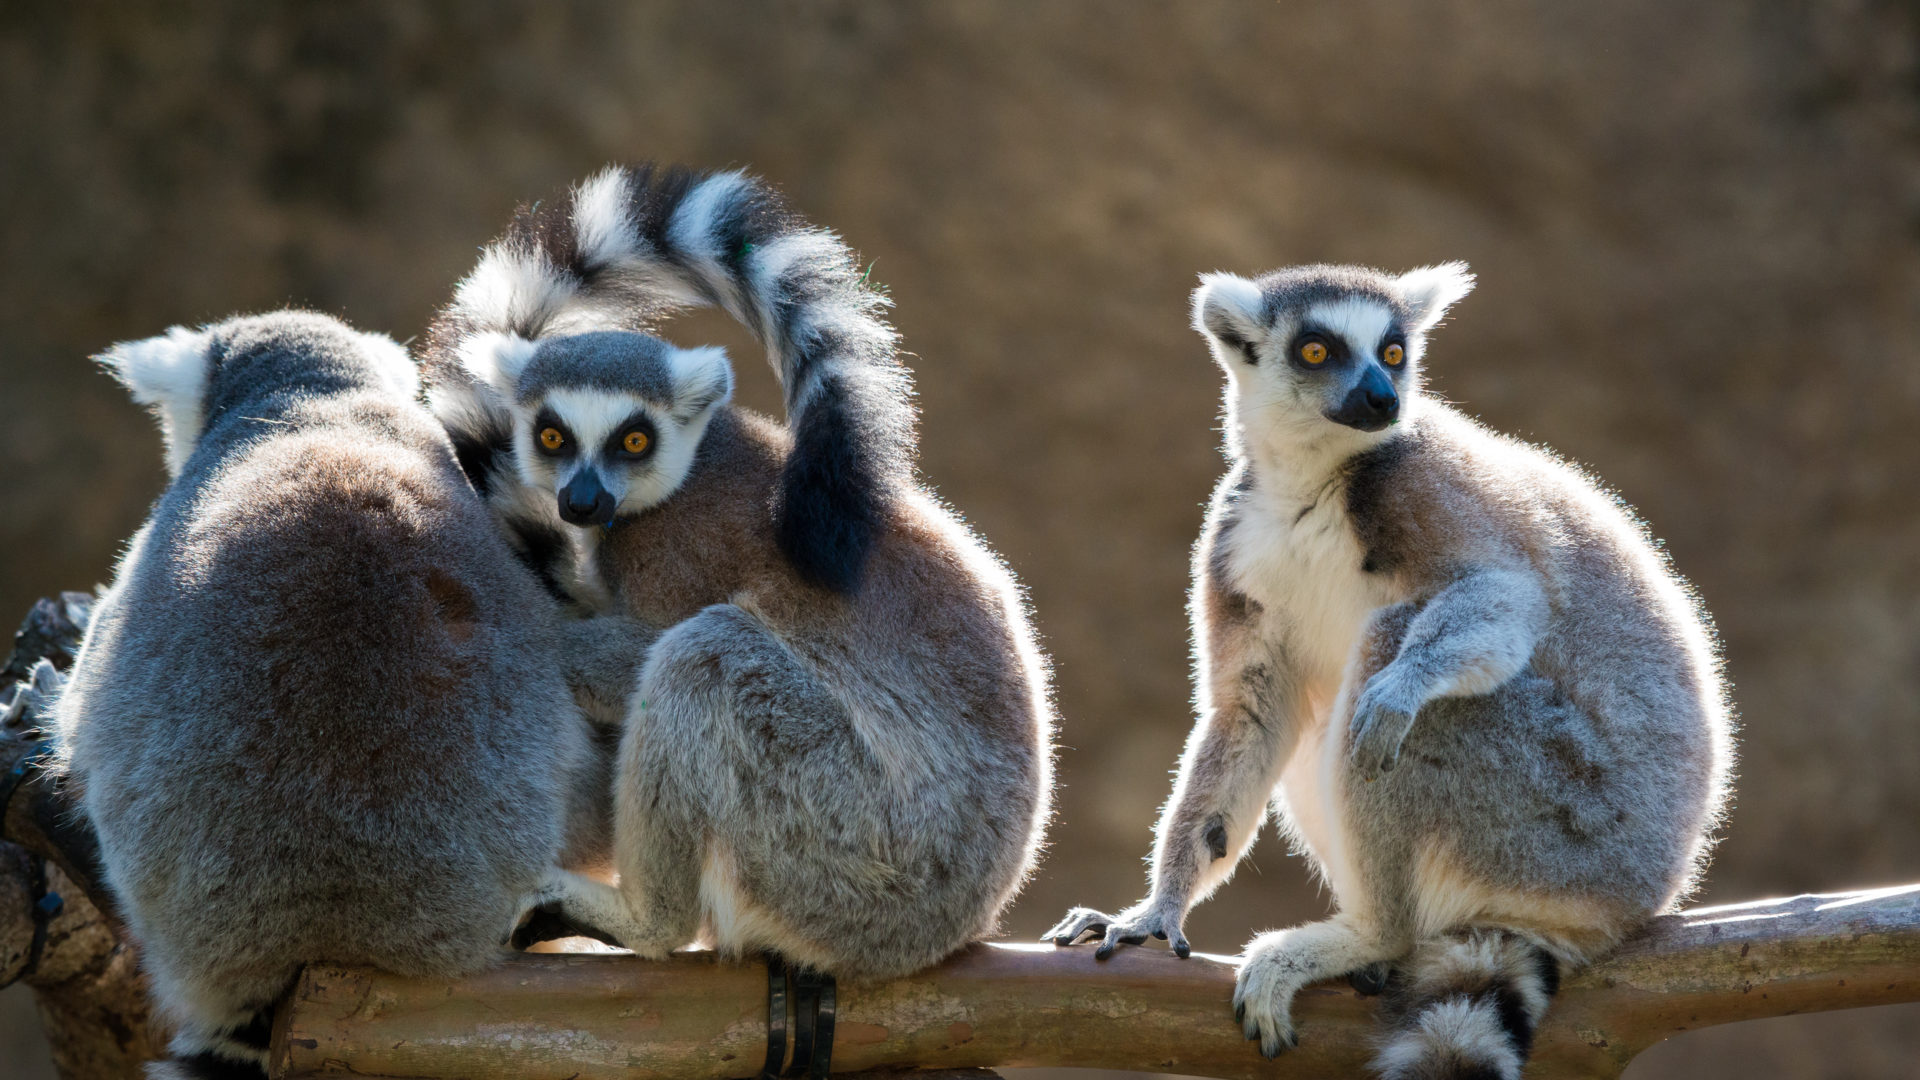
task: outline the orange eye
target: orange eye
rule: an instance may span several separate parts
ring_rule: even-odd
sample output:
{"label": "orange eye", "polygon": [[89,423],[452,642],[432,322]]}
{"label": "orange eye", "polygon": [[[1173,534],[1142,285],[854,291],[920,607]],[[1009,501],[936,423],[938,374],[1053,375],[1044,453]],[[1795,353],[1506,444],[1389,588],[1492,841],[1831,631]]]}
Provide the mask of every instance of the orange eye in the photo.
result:
{"label": "orange eye", "polygon": [[546,427],[539,432],[538,438],[542,447],[549,451],[557,450],[565,444],[565,436],[555,427]]}
{"label": "orange eye", "polygon": [[649,437],[643,432],[635,430],[628,433],[624,436],[622,443],[623,449],[629,454],[638,454],[646,450],[650,443]]}
{"label": "orange eye", "polygon": [[1399,366],[1404,360],[1405,355],[1403,346],[1397,344],[1393,344],[1386,347],[1382,354],[1383,361],[1389,366]]}
{"label": "orange eye", "polygon": [[1325,345],[1316,341],[1310,341],[1300,346],[1299,353],[1301,360],[1310,365],[1318,365],[1324,363],[1328,356],[1328,351]]}

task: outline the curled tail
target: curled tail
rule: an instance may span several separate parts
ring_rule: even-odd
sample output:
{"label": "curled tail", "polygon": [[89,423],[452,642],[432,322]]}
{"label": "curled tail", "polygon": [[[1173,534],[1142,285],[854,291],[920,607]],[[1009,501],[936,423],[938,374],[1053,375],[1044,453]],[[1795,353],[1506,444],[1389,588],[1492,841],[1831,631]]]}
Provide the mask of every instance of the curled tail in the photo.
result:
{"label": "curled tail", "polygon": [[1546,951],[1517,934],[1499,930],[1473,930],[1422,944],[1390,982],[1384,1008],[1393,1028],[1373,1065],[1385,1080],[1519,1080],[1536,1031],[1559,984],[1558,964]]}
{"label": "curled tail", "polygon": [[703,173],[646,166],[606,168],[557,201],[522,208],[504,237],[489,247],[430,331],[426,361],[436,409],[454,435],[469,475],[489,474],[511,438],[511,420],[472,385],[456,358],[460,342],[487,331],[532,338],[607,329],[643,330],[673,309],[701,305],[720,306],[754,332],[781,382],[793,442],[775,511],[776,536],[784,553],[804,578],[841,591],[854,589],[896,483],[910,479],[915,443],[910,378],[896,357],[897,334],[882,315],[888,301],[866,283],[853,252],[832,232],[805,222],[766,183],[738,171]]}

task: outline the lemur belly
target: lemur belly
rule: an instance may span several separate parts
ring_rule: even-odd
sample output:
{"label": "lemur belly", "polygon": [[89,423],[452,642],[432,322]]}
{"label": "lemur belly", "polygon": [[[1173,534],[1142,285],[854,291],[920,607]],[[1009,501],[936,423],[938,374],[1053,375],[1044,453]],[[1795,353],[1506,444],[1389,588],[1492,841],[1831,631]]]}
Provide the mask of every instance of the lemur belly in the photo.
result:
{"label": "lemur belly", "polygon": [[1303,515],[1301,502],[1268,501],[1255,492],[1247,502],[1248,528],[1237,529],[1231,563],[1238,586],[1265,609],[1261,634],[1282,640],[1306,680],[1298,743],[1282,775],[1276,800],[1291,834],[1314,861],[1341,911],[1363,918],[1369,902],[1361,884],[1340,798],[1339,770],[1344,767],[1345,721],[1329,722],[1347,711],[1345,702],[1337,700],[1359,636],[1373,610],[1401,599],[1385,578],[1362,571],[1365,554],[1348,521],[1338,493],[1325,496]]}

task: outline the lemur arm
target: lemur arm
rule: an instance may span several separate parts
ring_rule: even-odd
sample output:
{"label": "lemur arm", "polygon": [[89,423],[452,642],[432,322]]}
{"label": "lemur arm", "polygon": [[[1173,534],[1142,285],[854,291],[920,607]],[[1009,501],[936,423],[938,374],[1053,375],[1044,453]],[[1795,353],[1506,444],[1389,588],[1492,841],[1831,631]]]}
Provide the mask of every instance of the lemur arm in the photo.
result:
{"label": "lemur arm", "polygon": [[1149,897],[1111,918],[1093,909],[1077,908],[1045,936],[1064,946],[1090,931],[1104,938],[1095,956],[1105,958],[1120,944],[1139,944],[1149,935],[1168,939],[1176,953],[1184,957],[1191,951],[1181,931],[1186,912],[1229,877],[1266,818],[1268,799],[1298,739],[1297,714],[1303,703],[1297,675],[1283,648],[1256,633],[1257,606],[1208,573],[1196,585],[1195,616],[1200,673],[1199,718],[1189,738],[1174,788],[1157,824]]}
{"label": "lemur arm", "polygon": [[562,621],[555,630],[562,646],[557,650],[563,664],[565,677],[584,713],[598,725],[617,728],[624,723],[628,705],[649,650],[661,633],[646,623],[620,614]]}
{"label": "lemur arm", "polygon": [[1523,670],[1548,625],[1548,599],[1536,575],[1520,569],[1478,567],[1459,576],[1429,599],[1411,620],[1394,659],[1368,679],[1354,706],[1350,754],[1367,780],[1391,769],[1421,707],[1435,698],[1486,694]]}

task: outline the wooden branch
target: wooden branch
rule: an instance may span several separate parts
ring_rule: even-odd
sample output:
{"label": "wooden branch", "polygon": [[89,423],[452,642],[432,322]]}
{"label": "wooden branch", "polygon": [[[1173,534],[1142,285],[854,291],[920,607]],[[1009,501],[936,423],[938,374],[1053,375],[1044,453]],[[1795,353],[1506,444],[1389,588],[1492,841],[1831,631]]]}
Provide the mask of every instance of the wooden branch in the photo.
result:
{"label": "wooden branch", "polygon": [[[721,1080],[755,1075],[765,1053],[765,974],[759,964],[725,964],[699,953],[648,963],[621,954],[525,956],[451,986],[338,967],[309,968],[281,1015],[274,1042],[275,1076],[506,1077],[539,1080],[651,1077]],[[882,985],[840,987],[834,1072],[889,1068],[1072,1066],[1179,1073],[1224,1078],[1348,1076],[1365,1067],[1376,1035],[1375,1002],[1338,983],[1308,988],[1295,1007],[1302,1045],[1274,1064],[1264,1061],[1231,1020],[1232,967],[1228,959],[1197,954],[1185,962],[1158,948],[1131,948],[1097,963],[1090,948],[982,944],[930,972]],[[1762,901],[1668,916],[1607,960],[1567,981],[1540,1035],[1530,1076],[1617,1077],[1635,1054],[1676,1033],[1738,1020],[1920,1000],[1920,885],[1866,892]]]}
{"label": "wooden branch", "polygon": [[[56,1069],[64,1080],[131,1080],[164,1048],[165,1034],[152,1017],[134,949],[123,937],[93,873],[98,845],[90,829],[76,819],[58,787],[29,768],[0,820],[0,886],[0,987],[20,980],[32,988]],[[0,676],[0,688],[9,688],[44,657],[65,670],[77,650],[92,597],[80,592],[37,603],[16,635],[13,652]],[[38,717],[28,714],[0,732],[0,778],[8,775],[39,746]]]}
{"label": "wooden branch", "polygon": [[[753,1076],[764,1062],[766,980],[760,964],[724,964],[703,953],[646,963],[618,953],[524,956],[456,985],[417,982],[369,971],[310,967],[278,1014],[273,1049],[275,1076],[596,1078],[642,1076],[711,1080]],[[1099,964],[1088,947],[980,945],[927,973],[887,984],[841,986],[833,1059],[836,1072],[1072,1066],[1183,1073],[1223,1078],[1347,1076],[1364,1067],[1378,1033],[1374,1004],[1340,983],[1308,988],[1296,1006],[1303,1044],[1276,1063],[1265,1062],[1231,1022],[1232,962],[1203,954],[1182,962],[1160,948],[1133,948]],[[1920,890],[1917,886],[1757,902],[1669,916],[1604,962],[1567,981],[1540,1035],[1530,1076],[1616,1077],[1636,1053],[1678,1032],[1737,1020],[1920,1000]],[[53,785],[29,780],[0,818],[0,895],[0,987],[19,979],[34,987],[60,1073],[67,1080],[130,1080],[162,1046],[163,1032],[151,1019],[134,956],[91,874],[97,852]],[[20,676],[42,655],[70,663],[89,597],[76,594],[37,605],[17,641],[7,674]],[[0,775],[33,748],[30,723],[0,732]],[[64,900],[35,959],[33,906],[44,887]]]}

